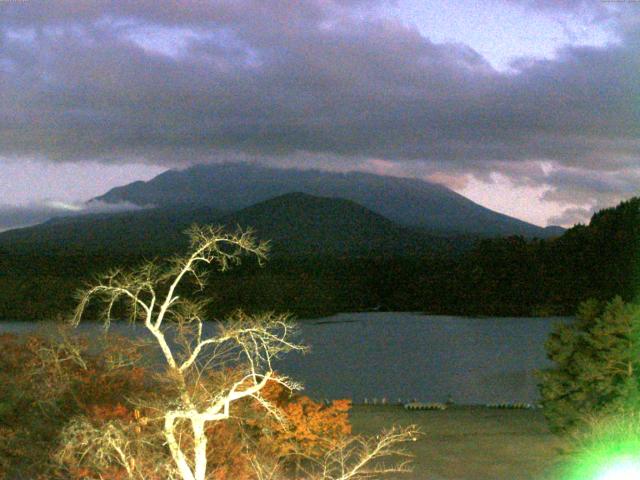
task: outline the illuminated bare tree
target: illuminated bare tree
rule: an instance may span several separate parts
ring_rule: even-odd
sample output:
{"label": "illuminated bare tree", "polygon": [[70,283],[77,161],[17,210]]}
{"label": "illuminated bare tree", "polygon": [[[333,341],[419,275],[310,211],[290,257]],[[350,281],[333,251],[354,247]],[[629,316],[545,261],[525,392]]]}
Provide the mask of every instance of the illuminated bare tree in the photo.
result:
{"label": "illuminated bare tree", "polygon": [[[310,459],[309,466],[304,473],[306,478],[313,480],[362,480],[383,477],[390,474],[405,473],[410,472],[410,455],[403,449],[398,446],[403,443],[417,440],[421,433],[416,426],[412,425],[404,428],[393,427],[377,436],[370,438],[359,436],[348,437],[341,442],[328,448],[323,457],[318,460]],[[387,463],[389,459],[398,457],[402,459],[391,464]]]}
{"label": "illuminated bare tree", "polygon": [[[176,380],[180,391],[179,402],[164,412],[164,436],[179,473],[184,480],[204,480],[207,472],[207,438],[204,425],[229,418],[231,404],[243,398],[252,397],[257,400],[271,413],[277,415],[277,411],[259,394],[268,381],[275,381],[295,390],[298,386],[285,377],[273,372],[271,361],[282,353],[303,348],[289,340],[294,327],[285,315],[248,316],[241,313],[218,327],[212,337],[203,337],[204,303],[181,298],[177,293],[181,284],[188,277],[202,288],[207,276],[202,266],[213,265],[224,271],[240,261],[241,253],[253,254],[261,262],[266,256],[267,244],[256,242],[249,231],[226,235],[220,228],[204,227],[192,227],[189,232],[191,243],[190,256],[174,258],[169,267],[163,270],[154,263],[148,263],[131,272],[112,271],[100,278],[98,282],[81,293],[80,301],[74,316],[74,324],[79,323],[90,300],[95,296],[104,302],[104,318],[107,328],[117,303],[122,300],[127,304],[130,322],[143,322],[145,329],[152,334],[161,350],[172,377]],[[217,391],[203,394],[202,389],[194,388],[193,379],[200,376],[199,366],[204,364],[224,369],[234,359],[234,367],[244,369],[241,378]],[[181,420],[190,424],[192,433],[193,459],[184,451],[176,434],[176,426]],[[177,341],[169,340],[173,334]]]}
{"label": "illuminated bare tree", "polygon": [[[243,254],[254,256],[261,263],[266,257],[267,245],[256,241],[250,231],[226,234],[219,228],[194,226],[188,232],[190,239],[190,254],[172,259],[165,268],[151,261],[132,271],[114,270],[104,275],[80,293],[79,302],[73,318],[74,325],[79,324],[92,298],[101,301],[101,313],[107,329],[118,308],[124,303],[130,321],[143,324],[160,348],[168,370],[167,376],[176,388],[176,399],[161,405],[162,434],[170,452],[176,478],[184,480],[204,480],[207,476],[207,424],[230,419],[232,405],[243,399],[252,398],[265,408],[267,413],[281,419],[278,408],[261,395],[261,390],[270,382],[277,382],[292,390],[300,389],[299,385],[272,370],[272,360],[289,351],[304,351],[304,347],[291,340],[295,328],[287,315],[265,314],[252,317],[239,311],[223,322],[217,322],[210,336],[204,335],[206,302],[192,300],[182,294],[187,282],[202,290],[206,281],[206,267],[214,266],[223,271],[239,263]],[[363,465],[374,459],[395,452],[389,447],[412,436],[413,430],[385,434],[375,443],[360,442],[357,449],[353,443],[345,443],[341,449],[329,449],[322,469],[325,480],[363,478]],[[122,435],[93,433],[91,442],[76,432],[75,437],[84,439],[81,444],[102,444],[114,451],[103,455],[105,459],[114,458],[120,465],[125,465],[130,478],[135,478],[131,465],[136,465],[130,445]],[[202,381],[211,372],[223,372],[221,381],[211,383]],[[266,466],[256,465],[256,476],[265,478]],[[333,475],[340,461],[342,474]],[[186,431],[191,438],[185,441]]]}
{"label": "illuminated bare tree", "polygon": [[[391,474],[406,473],[411,471],[410,460],[411,456],[400,444],[417,440],[422,433],[413,425],[403,428],[393,427],[374,437],[353,436],[347,437],[336,444],[327,444],[324,454],[320,458],[310,457],[305,457],[306,462],[301,465],[300,471],[294,478],[301,480],[364,480],[384,477]],[[287,477],[282,472],[279,464],[267,464],[256,459],[252,463],[257,480],[281,480]],[[388,463],[391,458],[395,459],[392,463]]]}

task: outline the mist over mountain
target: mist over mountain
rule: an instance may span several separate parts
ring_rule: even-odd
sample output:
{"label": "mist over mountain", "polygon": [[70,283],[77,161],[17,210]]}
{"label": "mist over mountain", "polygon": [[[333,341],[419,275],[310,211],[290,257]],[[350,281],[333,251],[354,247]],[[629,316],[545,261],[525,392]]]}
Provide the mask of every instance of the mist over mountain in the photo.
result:
{"label": "mist over mountain", "polygon": [[193,223],[206,224],[215,223],[221,214],[217,210],[207,207],[196,208],[181,206],[153,208],[114,213],[91,214],[53,218],[41,224],[0,233],[0,248],[12,253],[28,254],[35,253],[62,254],[89,253],[110,254],[126,252],[154,256],[176,251],[187,247],[187,238],[182,232]]}
{"label": "mist over mountain", "polygon": [[54,218],[40,225],[0,233],[0,248],[16,253],[48,252],[53,254],[86,253],[112,254],[116,253],[139,254],[151,256],[166,254],[186,249],[188,241],[183,232],[193,223],[220,225],[229,230],[252,228],[259,239],[270,241],[272,253],[276,255],[356,255],[376,254],[409,255],[420,254],[437,249],[441,250],[450,246],[450,240],[429,235],[421,230],[401,226],[352,201],[336,198],[318,197],[296,192],[279,196],[231,213],[223,214],[217,209],[206,206],[173,205],[127,212]]}
{"label": "mist over mountain", "polygon": [[197,165],[184,170],[170,170],[159,175],[147,182],[140,181],[112,189],[105,194],[94,199],[107,203],[129,202],[140,206],[153,205],[160,207],[183,205],[206,206],[227,212],[238,210],[286,193],[299,192],[322,197],[341,198],[353,201],[401,225],[421,228],[433,232],[449,234],[465,234],[489,236],[518,235],[543,238],[560,235],[563,230],[559,227],[543,228],[493,211],[477,204],[444,186],[417,179],[386,176],[360,172],[341,173],[315,170],[282,169],[245,163],[228,163],[208,165]]}

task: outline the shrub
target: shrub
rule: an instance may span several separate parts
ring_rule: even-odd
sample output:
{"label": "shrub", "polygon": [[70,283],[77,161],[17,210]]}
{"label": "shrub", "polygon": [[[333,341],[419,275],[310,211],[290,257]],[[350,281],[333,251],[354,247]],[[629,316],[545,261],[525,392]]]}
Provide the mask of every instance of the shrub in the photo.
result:
{"label": "shrub", "polygon": [[586,419],[598,414],[611,414],[636,408],[640,397],[640,348],[640,309],[637,305],[625,303],[617,296],[604,306],[591,299],[580,306],[574,323],[558,325],[551,334],[546,344],[547,356],[556,364],[555,368],[540,373],[541,382],[540,389],[545,416],[553,431],[566,432],[582,425]]}
{"label": "shrub", "polygon": [[63,328],[52,334],[35,334],[24,337],[13,335],[0,335],[0,350],[4,353],[0,358],[0,396],[3,400],[0,412],[0,478],[51,478],[57,476],[57,470],[53,457],[64,429],[77,417],[91,417],[98,423],[102,417],[111,418],[110,408],[121,416],[128,397],[138,395],[144,391],[145,384],[140,382],[143,368],[131,369],[113,362],[113,354],[117,351],[120,356],[126,355],[134,358],[139,347],[125,338],[113,337],[113,342],[95,353],[90,353],[87,340],[77,336],[72,336]]}

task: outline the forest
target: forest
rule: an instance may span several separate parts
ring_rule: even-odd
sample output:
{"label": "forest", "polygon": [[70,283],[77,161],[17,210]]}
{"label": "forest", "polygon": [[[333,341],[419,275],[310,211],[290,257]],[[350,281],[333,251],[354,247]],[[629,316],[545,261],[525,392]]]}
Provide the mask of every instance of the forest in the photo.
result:
{"label": "forest", "polygon": [[[212,298],[213,314],[220,315],[240,306],[248,311],[286,310],[301,318],[327,315],[338,312],[376,310],[403,311],[420,311],[428,313],[485,316],[525,316],[572,315],[579,303],[589,298],[607,300],[617,295],[628,301],[634,299],[640,282],[640,198],[633,198],[614,207],[596,212],[588,225],[576,225],[557,238],[544,240],[515,237],[478,239],[472,247],[456,251],[437,250],[418,255],[375,253],[363,255],[287,255],[281,252],[271,252],[266,267],[246,264],[212,279],[206,293]],[[6,251],[0,253],[0,318],[18,320],[48,319],[75,306],[74,291],[97,274],[115,266],[133,266],[148,258],[148,254],[108,252],[85,254],[76,251],[70,254],[41,252],[16,254]]]}

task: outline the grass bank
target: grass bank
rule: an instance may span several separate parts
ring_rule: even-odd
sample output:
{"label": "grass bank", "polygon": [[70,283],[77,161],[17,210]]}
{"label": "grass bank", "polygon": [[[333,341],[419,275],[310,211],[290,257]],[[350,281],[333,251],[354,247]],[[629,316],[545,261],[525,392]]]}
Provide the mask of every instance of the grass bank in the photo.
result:
{"label": "grass bank", "polygon": [[355,433],[374,435],[382,429],[394,424],[401,425],[417,424],[425,434],[406,448],[414,456],[413,463],[414,470],[411,474],[398,475],[397,479],[412,480],[552,480],[551,472],[562,445],[561,439],[550,433],[540,410],[504,410],[470,406],[456,406],[443,411],[406,411],[400,406],[373,406],[355,405],[352,410],[351,421]]}

